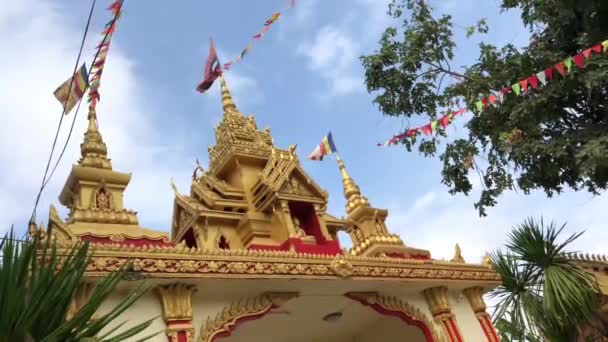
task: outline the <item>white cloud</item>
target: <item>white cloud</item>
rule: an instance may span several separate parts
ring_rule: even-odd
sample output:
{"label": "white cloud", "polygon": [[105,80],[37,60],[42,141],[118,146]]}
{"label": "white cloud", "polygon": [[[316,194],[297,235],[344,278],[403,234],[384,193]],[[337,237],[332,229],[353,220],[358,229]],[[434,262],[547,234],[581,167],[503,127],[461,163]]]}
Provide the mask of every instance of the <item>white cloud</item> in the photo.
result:
{"label": "white cloud", "polygon": [[354,73],[354,63],[359,60],[357,55],[360,48],[354,40],[343,30],[335,26],[327,25],[320,29],[312,43],[302,43],[298,48],[299,53],[309,58],[309,66],[311,70],[319,72],[321,77],[325,79],[329,82],[330,91],[332,95],[346,95],[363,90],[363,80]]}
{"label": "white cloud", "polygon": [[608,197],[604,196],[592,197],[586,193],[565,192],[562,196],[548,200],[542,193],[534,193],[529,196],[512,192],[500,197],[497,206],[488,210],[488,217],[480,218],[472,204],[477,200],[478,192],[473,192],[470,197],[449,195],[446,188],[439,188],[418,197],[411,206],[397,201],[389,206],[391,214],[388,219],[388,226],[391,231],[400,234],[407,244],[416,247],[429,249],[434,257],[449,259],[453,256],[455,243],[460,243],[465,260],[475,263],[480,261],[485,252],[501,248],[505,243],[508,231],[528,217],[538,218],[543,217],[546,223],[553,221],[557,224],[568,223],[562,237],[585,229],[585,234],[573,245],[572,249],[592,253],[605,253],[605,242],[608,237],[608,232],[605,228],[605,220],[597,213],[608,206]]}
{"label": "white cloud", "polygon": [[[0,39],[2,46],[0,57],[0,73],[6,82],[0,82],[0,106],[3,111],[0,127],[0,165],[4,165],[3,176],[0,180],[0,203],[3,209],[0,215],[0,230],[5,230],[13,223],[22,230],[29,217],[45,165],[60,114],[60,106],[51,92],[69,76],[78,46],[80,29],[67,26],[63,14],[46,1],[23,0],[0,7]],[[140,211],[140,222],[154,224],[154,228],[168,229],[172,210],[172,192],[168,182],[171,176],[187,185],[192,159],[188,154],[184,140],[158,139],[168,134],[155,114],[154,99],[145,98],[142,86],[145,82],[137,79],[133,63],[121,51],[120,31],[118,32],[107,62],[100,89],[102,100],[98,107],[99,125],[116,171],[133,172],[134,176],[125,196],[126,206]],[[37,221],[46,220],[49,204],[55,202],[71,166],[79,157],[79,147],[86,125],[86,101],[79,114],[70,143],[58,169],[45,191],[38,210]],[[74,113],[65,117],[55,156],[59,153],[65,139]],[[165,153],[169,148],[173,153]]]}
{"label": "white cloud", "polygon": [[295,9],[295,23],[299,26],[308,26],[313,24],[315,16],[314,16],[316,8],[320,0],[303,0],[305,1],[300,1]]}

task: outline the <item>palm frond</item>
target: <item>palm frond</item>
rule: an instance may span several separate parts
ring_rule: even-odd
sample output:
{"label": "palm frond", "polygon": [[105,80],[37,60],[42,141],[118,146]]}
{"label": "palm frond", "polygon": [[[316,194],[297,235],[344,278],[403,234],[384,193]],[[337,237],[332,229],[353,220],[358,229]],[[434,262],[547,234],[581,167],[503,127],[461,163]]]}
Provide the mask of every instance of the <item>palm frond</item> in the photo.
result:
{"label": "palm frond", "polygon": [[[145,287],[139,287],[119,304],[98,320],[91,319],[100,307],[102,302],[114,291],[125,271],[121,269],[98,281],[89,300],[71,319],[66,321],[66,315],[73,297],[78,290],[84,283],[84,276],[91,254],[87,243],[79,244],[65,250],[59,250],[54,242],[49,239],[41,239],[37,236],[23,241],[18,241],[11,230],[0,243],[2,258],[0,265],[0,342],[29,340],[50,342],[61,341],[74,341],[94,337],[111,323],[145,293]],[[119,338],[126,338],[135,336],[150,326],[152,320],[148,320],[116,334]],[[116,332],[123,326],[119,326],[111,332]]]}
{"label": "palm frond", "polygon": [[516,226],[509,235],[506,245],[508,252],[495,252],[492,257],[493,266],[503,279],[503,284],[491,293],[499,299],[494,319],[497,323],[507,313],[512,314],[510,323],[524,331],[540,332],[544,336],[560,342],[564,336],[570,337],[578,328],[594,319],[598,308],[598,296],[600,289],[596,278],[574,264],[567,256],[573,252],[568,250],[573,242],[581,236],[582,232],[571,234],[561,242],[559,238],[567,225],[558,226],[552,222],[546,225],[541,217],[540,223],[529,217],[522,223]]}

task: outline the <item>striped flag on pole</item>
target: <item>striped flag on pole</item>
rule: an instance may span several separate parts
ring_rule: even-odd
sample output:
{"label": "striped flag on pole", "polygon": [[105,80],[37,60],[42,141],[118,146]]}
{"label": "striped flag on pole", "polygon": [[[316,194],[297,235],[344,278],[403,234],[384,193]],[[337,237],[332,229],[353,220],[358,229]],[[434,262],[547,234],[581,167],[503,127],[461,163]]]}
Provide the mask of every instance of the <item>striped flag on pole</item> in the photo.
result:
{"label": "striped flag on pole", "polygon": [[322,140],[321,142],[309,156],[309,159],[314,160],[318,160],[322,161],[324,156],[333,153],[337,152],[332,136],[330,131]]}
{"label": "striped flag on pole", "polygon": [[[64,113],[66,116],[81,99],[89,86],[87,69],[84,63],[79,70],[71,77],[62,84],[54,91],[54,95],[64,108]],[[70,82],[72,85],[70,88]]]}

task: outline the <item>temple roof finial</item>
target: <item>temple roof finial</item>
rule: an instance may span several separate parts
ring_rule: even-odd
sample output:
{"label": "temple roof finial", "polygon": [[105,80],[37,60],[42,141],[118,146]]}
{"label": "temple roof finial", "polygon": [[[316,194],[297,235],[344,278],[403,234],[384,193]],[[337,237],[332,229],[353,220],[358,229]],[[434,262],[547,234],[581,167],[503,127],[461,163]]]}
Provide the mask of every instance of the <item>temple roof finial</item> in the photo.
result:
{"label": "temple roof finial", "polygon": [[107,147],[103,140],[98,128],[96,112],[95,108],[90,108],[88,116],[88,125],[87,130],[84,135],[84,140],[81,146],[81,158],[78,163],[82,166],[106,169],[112,169],[111,163],[107,156]]}
{"label": "temple roof finial", "polygon": [[369,206],[369,202],[361,193],[359,188],[354,181],[347,172],[344,164],[340,157],[336,156],[338,164],[342,177],[344,192],[345,197],[347,201],[346,208],[347,214],[349,214],[358,207],[363,206]]}
{"label": "temple roof finial", "polygon": [[222,73],[220,76],[221,88],[221,92],[222,102],[224,113],[237,111],[237,109],[230,92],[226,84],[225,78],[224,77]]}

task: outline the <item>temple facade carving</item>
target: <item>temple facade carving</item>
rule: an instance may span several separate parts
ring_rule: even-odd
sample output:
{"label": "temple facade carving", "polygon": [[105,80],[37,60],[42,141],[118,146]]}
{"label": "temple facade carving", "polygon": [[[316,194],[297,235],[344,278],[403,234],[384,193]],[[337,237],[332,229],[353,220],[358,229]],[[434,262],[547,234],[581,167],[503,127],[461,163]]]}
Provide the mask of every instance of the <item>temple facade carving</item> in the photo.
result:
{"label": "temple facade carving", "polygon": [[[160,181],[174,189],[173,210],[170,227],[153,230],[140,226],[138,214],[124,203],[124,193],[133,175],[114,170],[94,112],[89,113],[88,124],[81,147],[81,157],[71,169],[58,200],[67,208],[68,216],[61,219],[54,206],[50,208],[47,232],[64,248],[84,240],[93,244],[94,253],[86,273],[90,283],[129,262],[136,277],[124,281],[108,301],[108,305],[118,301],[137,279],[143,278],[154,288],[123,314],[125,319],[139,321],[156,316],[160,317],[142,336],[154,331],[165,331],[155,340],[176,342],[199,341],[239,342],[272,339],[276,341],[390,341],[482,341],[490,339],[482,295],[500,283],[498,275],[488,265],[466,263],[458,250],[453,262],[434,260],[428,250],[410,246],[387,225],[388,210],[373,206],[348,171],[343,160],[338,158],[336,172],[340,174],[346,206],[343,213],[328,213],[329,194],[312,179],[299,158],[296,144],[284,148],[275,145],[269,129],[260,129],[253,115],[245,116],[236,106],[225,80],[221,76],[220,89],[223,116],[215,131],[215,144],[208,148],[209,164],[204,166],[197,161],[191,177],[189,189],[179,189],[171,180]],[[75,308],[83,304],[87,289],[74,302]],[[350,239],[340,241],[342,231]],[[465,296],[468,300],[458,301],[456,295]],[[35,233],[45,229],[34,227]]]}

